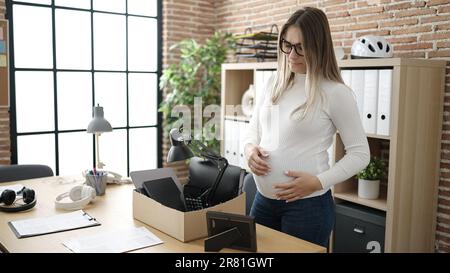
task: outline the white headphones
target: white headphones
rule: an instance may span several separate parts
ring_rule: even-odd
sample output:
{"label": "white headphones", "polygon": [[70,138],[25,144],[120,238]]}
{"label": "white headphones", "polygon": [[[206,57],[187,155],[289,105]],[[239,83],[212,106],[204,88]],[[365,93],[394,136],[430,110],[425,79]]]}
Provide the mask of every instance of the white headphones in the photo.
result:
{"label": "white headphones", "polygon": [[[63,193],[57,196],[55,202],[55,206],[57,209],[72,210],[78,210],[83,208],[87,205],[93,200],[95,199],[96,193],[95,189],[93,187],[85,185],[78,185],[73,188],[68,192]],[[62,202],[62,200],[66,198],[70,196],[71,202]]]}

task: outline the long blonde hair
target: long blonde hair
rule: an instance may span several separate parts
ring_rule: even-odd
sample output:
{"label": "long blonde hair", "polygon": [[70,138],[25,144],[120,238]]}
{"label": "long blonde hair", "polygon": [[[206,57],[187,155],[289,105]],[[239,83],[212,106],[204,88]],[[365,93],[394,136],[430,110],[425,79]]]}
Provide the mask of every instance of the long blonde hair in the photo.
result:
{"label": "long blonde hair", "polygon": [[284,37],[289,27],[294,26],[299,28],[303,36],[303,41],[302,45],[307,69],[305,88],[307,98],[306,102],[295,109],[290,115],[296,119],[304,119],[307,115],[313,105],[322,100],[322,92],[320,89],[320,81],[323,79],[343,83],[336,60],[328,21],[326,15],[320,9],[309,7],[305,7],[294,12],[281,29],[278,39],[278,72],[271,90],[271,100],[273,104],[277,103],[284,91],[292,85],[295,73],[291,71],[288,65],[288,55],[281,52],[281,41]]}

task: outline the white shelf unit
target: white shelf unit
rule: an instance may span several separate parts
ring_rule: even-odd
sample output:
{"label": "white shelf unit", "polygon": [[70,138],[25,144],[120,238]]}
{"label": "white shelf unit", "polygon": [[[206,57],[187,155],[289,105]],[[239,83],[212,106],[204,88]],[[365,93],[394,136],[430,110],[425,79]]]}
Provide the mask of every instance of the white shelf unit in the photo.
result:
{"label": "white shelf unit", "polygon": [[[393,58],[389,59],[368,59],[342,60],[337,63],[341,69],[392,69],[392,90],[389,135],[367,134],[372,155],[381,155],[384,146],[388,149],[389,170],[387,180],[382,184],[380,198],[376,200],[360,199],[357,194],[357,178],[353,177],[333,187],[333,195],[337,203],[344,200],[386,212],[385,252],[434,252],[440,153],[446,61],[441,60]],[[225,105],[239,105],[243,94],[255,80],[255,71],[269,69],[275,70],[277,65],[274,61],[265,63],[231,63],[222,65],[222,116],[221,137],[225,135],[224,120],[248,121],[248,118],[238,113],[236,118],[231,114],[225,112]],[[333,146],[333,162],[338,161],[346,152],[338,134],[336,134]],[[225,141],[221,142],[221,153],[224,154]]]}

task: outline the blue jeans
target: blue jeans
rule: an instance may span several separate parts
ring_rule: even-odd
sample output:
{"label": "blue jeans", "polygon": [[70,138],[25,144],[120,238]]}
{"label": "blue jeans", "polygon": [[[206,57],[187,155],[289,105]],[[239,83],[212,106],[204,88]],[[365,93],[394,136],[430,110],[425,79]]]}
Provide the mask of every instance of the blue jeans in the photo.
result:
{"label": "blue jeans", "polygon": [[255,217],[257,223],[302,239],[322,246],[327,247],[329,239],[335,220],[335,208],[333,199],[331,193],[331,189],[323,195],[299,200],[287,203],[283,200],[277,200],[266,198],[257,191],[251,210],[250,215]]}

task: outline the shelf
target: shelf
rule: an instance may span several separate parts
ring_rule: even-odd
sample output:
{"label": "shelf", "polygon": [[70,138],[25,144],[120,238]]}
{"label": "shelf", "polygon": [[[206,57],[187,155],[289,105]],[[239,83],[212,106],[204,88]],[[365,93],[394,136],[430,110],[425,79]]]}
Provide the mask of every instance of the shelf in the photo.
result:
{"label": "shelf", "polygon": [[258,52],[260,53],[236,53],[236,56],[240,58],[250,58],[267,59],[277,59],[277,53],[268,52],[262,53]]}
{"label": "shelf", "polygon": [[415,66],[420,67],[434,68],[432,67],[440,68],[445,67],[447,61],[443,60],[429,60],[425,59],[403,58],[375,58],[371,59],[356,59],[338,60],[338,66],[341,68],[353,68],[382,67],[405,66],[413,67]]}
{"label": "shelf", "polygon": [[276,69],[277,67],[277,62],[266,62],[252,63],[248,62],[250,63],[226,63],[222,64],[222,69],[223,71],[236,70],[249,70],[268,69]]}
{"label": "shelf", "polygon": [[251,33],[236,35],[235,36],[236,39],[245,39],[263,41],[277,41],[278,39],[278,35],[277,33],[267,32],[260,32],[256,33]]}
{"label": "shelf", "polygon": [[386,187],[381,186],[380,191],[380,198],[375,200],[359,198],[358,196],[357,189],[352,191],[346,192],[340,192],[338,193],[334,192],[333,195],[335,198],[355,203],[377,209],[385,211],[387,211],[387,194]]}
{"label": "shelf", "polygon": [[225,117],[223,117],[227,120],[231,120],[238,121],[248,122],[250,121],[250,117],[249,117],[242,115],[237,116],[235,115],[225,115]]}
{"label": "shelf", "polygon": [[253,44],[237,44],[237,46],[241,48],[254,49],[262,50],[273,51],[276,53],[277,47],[277,43],[272,43],[260,42],[261,43]]}

